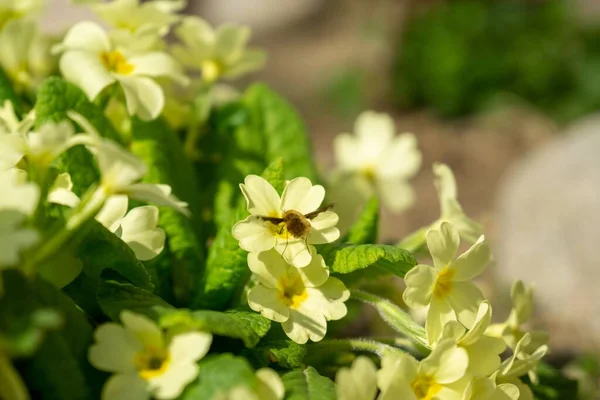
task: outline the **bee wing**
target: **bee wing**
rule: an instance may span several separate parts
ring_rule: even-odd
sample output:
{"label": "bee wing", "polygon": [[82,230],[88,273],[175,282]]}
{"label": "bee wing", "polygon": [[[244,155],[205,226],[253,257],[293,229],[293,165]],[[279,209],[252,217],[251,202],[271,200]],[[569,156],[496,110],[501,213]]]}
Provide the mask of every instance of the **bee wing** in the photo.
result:
{"label": "bee wing", "polygon": [[331,204],[322,207],[312,212],[305,214],[304,217],[308,219],[312,219],[316,217],[321,213],[329,210],[333,208],[333,204]]}
{"label": "bee wing", "polygon": [[258,215],[257,217],[265,221],[270,222],[274,224],[278,224],[284,222],[284,219],[282,218],[274,217],[260,216]]}

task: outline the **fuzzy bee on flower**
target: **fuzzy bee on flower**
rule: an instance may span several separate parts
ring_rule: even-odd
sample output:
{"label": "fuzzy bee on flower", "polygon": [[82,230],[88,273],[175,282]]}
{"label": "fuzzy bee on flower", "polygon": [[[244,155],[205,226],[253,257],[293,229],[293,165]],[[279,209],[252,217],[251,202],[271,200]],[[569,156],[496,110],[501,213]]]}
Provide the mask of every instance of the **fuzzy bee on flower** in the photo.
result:
{"label": "fuzzy bee on flower", "polygon": [[338,220],[337,214],[330,210],[330,206],[321,207],[325,194],[325,189],[320,185],[313,185],[309,179],[304,177],[295,178],[287,183],[281,197],[273,187],[264,179],[255,175],[248,175],[240,188],[247,202],[247,208],[251,215],[238,223],[233,228],[233,236],[239,241],[240,247],[249,252],[260,252],[269,250],[273,248],[290,264],[299,268],[306,267],[311,261],[312,257],[308,244],[321,244],[333,242],[339,238],[340,232],[336,227]]}

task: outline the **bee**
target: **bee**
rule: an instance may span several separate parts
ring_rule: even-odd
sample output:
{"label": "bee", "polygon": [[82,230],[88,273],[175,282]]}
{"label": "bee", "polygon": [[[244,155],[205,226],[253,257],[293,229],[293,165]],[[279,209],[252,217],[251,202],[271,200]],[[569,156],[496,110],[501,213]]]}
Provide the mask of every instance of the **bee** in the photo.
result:
{"label": "bee", "polygon": [[333,205],[327,205],[307,214],[303,214],[294,210],[290,210],[284,211],[282,217],[278,217],[258,216],[259,218],[270,223],[279,228],[278,234],[281,235],[285,232],[293,237],[293,238],[300,239],[307,241],[311,228],[310,220],[315,218],[323,212],[327,211],[333,207]]}

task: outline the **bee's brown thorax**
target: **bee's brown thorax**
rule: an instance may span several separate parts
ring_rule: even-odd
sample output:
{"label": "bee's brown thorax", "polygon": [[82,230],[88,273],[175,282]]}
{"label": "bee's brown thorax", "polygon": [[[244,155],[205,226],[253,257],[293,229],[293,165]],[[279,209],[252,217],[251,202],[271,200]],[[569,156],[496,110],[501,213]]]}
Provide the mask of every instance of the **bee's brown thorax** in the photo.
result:
{"label": "bee's brown thorax", "polygon": [[294,238],[304,238],[308,237],[311,228],[311,224],[309,220],[302,214],[297,211],[293,210],[288,210],[283,213],[283,218],[286,229]]}

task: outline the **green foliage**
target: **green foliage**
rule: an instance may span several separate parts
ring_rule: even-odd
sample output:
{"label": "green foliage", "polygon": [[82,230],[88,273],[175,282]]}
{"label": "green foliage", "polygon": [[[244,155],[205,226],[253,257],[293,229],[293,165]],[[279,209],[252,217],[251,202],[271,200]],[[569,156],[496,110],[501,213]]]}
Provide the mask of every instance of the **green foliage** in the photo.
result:
{"label": "green foliage", "polygon": [[287,338],[279,327],[273,327],[267,336],[264,337],[255,348],[243,352],[242,354],[248,358],[256,368],[263,367],[272,366],[284,369],[291,369],[303,367],[303,360],[306,354],[306,346],[298,344]]}
{"label": "green foliage", "polygon": [[344,238],[339,241],[355,244],[361,244],[376,243],[378,238],[379,218],[379,202],[376,197],[372,197],[365,205],[358,219],[351,228]]}
{"label": "green foliage", "polygon": [[247,348],[251,348],[257,345],[262,337],[266,335],[271,325],[271,321],[254,312],[238,310],[230,310],[226,312],[221,312],[208,310],[192,311],[180,309],[180,310],[163,310],[160,310],[160,323],[162,327],[187,330],[194,329],[210,332],[216,335],[234,338],[242,340]]}
{"label": "green foliage", "polygon": [[[16,271],[5,271],[3,275],[5,286],[5,293],[0,299],[0,334],[8,338],[10,343],[18,344],[17,348],[33,353],[31,357],[19,363],[19,369],[28,387],[39,399],[58,400],[85,400],[98,397],[102,376],[87,363],[87,350],[92,341],[92,328],[85,316],[70,299],[42,280],[29,281]],[[45,312],[47,322],[48,310],[54,310],[61,316],[62,324],[59,330],[47,331],[41,338],[39,328],[31,330],[32,316],[36,315],[40,325],[40,311]],[[56,325],[55,317],[50,314],[52,325]]]}
{"label": "green foliage", "polygon": [[393,72],[395,95],[398,102],[403,107],[431,107],[443,116],[454,117],[478,111],[485,107],[518,97],[540,108],[560,122],[566,122],[600,107],[600,59],[597,55],[598,29],[579,25],[567,0],[553,0],[536,2],[518,1],[459,0],[439,3],[416,13],[408,20]]}
{"label": "green foliage", "polygon": [[163,309],[167,309],[172,307],[159,297],[154,295],[148,291],[128,283],[121,282],[111,279],[109,280],[102,280],[98,289],[97,294],[98,303],[104,313],[114,321],[120,321],[119,316],[123,310],[130,310],[137,313],[142,314],[154,319],[158,319],[160,315],[158,308]]}
{"label": "green foliage", "polygon": [[285,400],[332,400],[336,399],[336,392],[334,383],[329,379],[320,375],[314,368],[309,367],[304,370],[296,370],[288,373],[282,377],[286,393]]}
{"label": "green foliage", "polygon": [[532,384],[527,377],[524,377],[524,381],[528,384],[537,400],[551,400],[574,399],[578,398],[578,386],[577,381],[568,378],[558,370],[545,363],[540,363],[536,369],[539,379],[539,384]]}
{"label": "green foliage", "polygon": [[6,100],[11,101],[16,112],[19,116],[22,112],[22,106],[20,98],[16,94],[14,90],[13,86],[11,82],[6,75],[6,74],[0,67],[0,106],[3,105]]}
{"label": "green foliage", "polygon": [[[200,207],[200,190],[198,186],[193,165],[185,155],[181,144],[175,134],[164,121],[159,119],[149,122],[144,122],[134,117],[132,124],[132,139],[131,150],[148,165],[149,170],[144,179],[145,182],[167,184],[171,186],[174,194],[180,199],[187,202],[192,214],[191,219],[168,207],[159,207],[159,226],[165,230],[168,238],[164,257],[168,259],[172,268],[172,279],[174,284],[177,303],[185,305],[189,304],[191,294],[200,279],[204,262],[205,244],[206,239],[202,227],[201,219],[202,211]],[[163,265],[162,258],[156,262],[147,263],[151,268]]]}
{"label": "green foliage", "polygon": [[112,270],[141,288],[152,291],[153,287],[150,276],[140,261],[138,261],[133,252],[127,245],[96,221],[91,221],[89,231],[81,239],[77,246],[75,254],[83,263],[82,273],[71,283],[65,289],[66,293],[83,309],[92,315],[97,316],[102,314],[96,300],[96,293],[99,287],[102,273],[106,270]]}
{"label": "green foliage", "polygon": [[333,273],[342,274],[347,274],[370,267],[387,271],[401,277],[413,267],[417,264],[415,258],[407,251],[398,247],[387,245],[366,244],[360,245],[333,243],[321,247],[319,252],[324,258],[326,263],[330,268]]}
{"label": "green foliage", "polygon": [[197,381],[190,384],[181,397],[181,400],[212,400],[215,395],[219,393],[224,394],[234,387],[245,386],[251,389],[256,388],[256,379],[253,370],[244,358],[236,357],[229,354],[221,354],[201,361],[199,365],[199,372]]}

